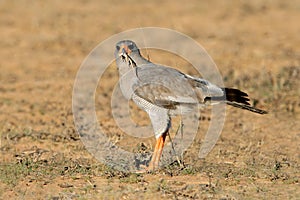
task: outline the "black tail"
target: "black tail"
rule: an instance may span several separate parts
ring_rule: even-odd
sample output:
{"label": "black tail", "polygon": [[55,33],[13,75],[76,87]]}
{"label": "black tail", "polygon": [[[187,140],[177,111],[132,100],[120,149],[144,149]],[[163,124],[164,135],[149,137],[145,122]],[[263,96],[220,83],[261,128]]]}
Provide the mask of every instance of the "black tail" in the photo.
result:
{"label": "black tail", "polygon": [[268,112],[254,107],[253,107],[250,105],[248,95],[244,92],[241,91],[237,89],[229,88],[222,88],[222,91],[223,89],[225,95],[224,96],[214,97],[206,97],[205,100],[217,101],[221,101],[226,103],[229,105],[239,108],[244,109],[257,113],[261,114],[265,114]]}

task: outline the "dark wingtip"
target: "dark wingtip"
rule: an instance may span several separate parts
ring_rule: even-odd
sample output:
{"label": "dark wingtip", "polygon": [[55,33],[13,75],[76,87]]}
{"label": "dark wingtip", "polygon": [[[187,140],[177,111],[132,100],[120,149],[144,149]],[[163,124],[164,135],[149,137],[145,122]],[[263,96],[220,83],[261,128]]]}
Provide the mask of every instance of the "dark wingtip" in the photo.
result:
{"label": "dark wingtip", "polygon": [[203,100],[206,102],[207,101],[224,101],[229,105],[239,108],[244,109],[260,114],[267,114],[268,112],[251,106],[250,102],[249,104],[250,99],[248,98],[248,94],[237,89],[231,88],[222,88],[222,91],[223,89],[225,95],[223,96],[211,97],[207,97]]}
{"label": "dark wingtip", "polygon": [[264,110],[259,109],[251,106],[249,102],[248,94],[237,89],[231,88],[223,88],[224,93],[225,91],[226,99],[226,103],[232,106],[244,109],[260,114],[267,114],[268,112]]}
{"label": "dark wingtip", "polygon": [[226,99],[227,101],[241,103],[246,105],[250,105],[249,101],[251,100],[248,98],[248,94],[244,92],[243,92],[240,90],[232,88],[222,88],[222,89],[225,93]]}

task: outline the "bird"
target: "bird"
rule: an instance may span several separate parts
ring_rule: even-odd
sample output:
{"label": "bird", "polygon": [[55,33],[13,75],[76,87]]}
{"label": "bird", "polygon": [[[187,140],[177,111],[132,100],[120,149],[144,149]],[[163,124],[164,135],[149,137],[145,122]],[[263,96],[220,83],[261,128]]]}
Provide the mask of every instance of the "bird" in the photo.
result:
{"label": "bird", "polygon": [[[197,105],[204,105],[216,103],[225,103],[231,106],[246,110],[260,114],[266,114],[267,111],[250,106],[248,94],[238,89],[232,88],[222,88],[204,79],[196,77],[183,73],[176,69],[151,62],[150,60],[143,57],[136,43],[130,40],[122,40],[116,43],[114,54],[119,75],[120,82],[120,87],[124,86],[122,91],[124,96],[133,101],[136,105],[147,113],[150,119],[156,140],[155,148],[148,166],[145,166],[145,171],[153,171],[158,169],[160,160],[165,143],[166,137],[169,133],[171,125],[171,116],[188,112],[191,107]],[[121,81],[121,77],[125,76],[130,73],[131,75]]]}

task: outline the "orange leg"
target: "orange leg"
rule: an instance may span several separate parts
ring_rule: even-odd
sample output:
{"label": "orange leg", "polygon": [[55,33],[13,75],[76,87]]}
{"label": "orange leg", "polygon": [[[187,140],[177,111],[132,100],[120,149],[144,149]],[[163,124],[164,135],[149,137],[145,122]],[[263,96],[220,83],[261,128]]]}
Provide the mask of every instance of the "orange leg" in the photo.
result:
{"label": "orange leg", "polygon": [[168,131],[167,131],[164,133],[157,139],[154,151],[150,162],[148,168],[149,171],[154,171],[152,170],[158,169],[159,165],[160,158],[162,154],[163,149],[165,142],[166,137],[168,133]]}

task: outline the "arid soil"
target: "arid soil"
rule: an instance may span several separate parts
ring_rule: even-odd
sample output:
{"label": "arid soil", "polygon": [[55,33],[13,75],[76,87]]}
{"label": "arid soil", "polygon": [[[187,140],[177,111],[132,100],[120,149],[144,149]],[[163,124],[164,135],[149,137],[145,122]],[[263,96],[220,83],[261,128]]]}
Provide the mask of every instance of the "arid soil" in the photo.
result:
{"label": "arid soil", "polygon": [[[82,1],[5,1],[0,1],[0,70],[0,199],[225,199],[300,199],[299,179],[300,175],[300,50],[300,2],[295,0],[287,1],[195,1],[184,2],[178,1]],[[102,41],[113,35],[126,30],[148,26],[170,28],[188,35],[204,47],[215,62],[223,77],[225,86],[238,88],[248,93],[252,99],[251,104],[268,111],[268,115],[259,115],[231,107],[227,108],[225,124],[221,135],[215,147],[205,159],[198,159],[201,138],[196,137],[194,142],[182,157],[183,167],[175,163],[152,173],[140,174],[117,171],[98,161],[86,150],[74,126],[72,108],[72,92],[76,74],[87,55]],[[133,152],[142,147],[152,152],[155,138],[131,141],[115,124],[110,112],[110,95],[118,77],[116,66],[112,63],[103,76],[105,81],[96,90],[95,103],[98,119],[113,141],[130,145]],[[187,69],[184,60],[167,53],[150,50],[142,54],[148,54],[152,61],[175,67],[185,72],[192,72]],[[132,119],[142,125],[149,123],[147,115],[130,103],[132,107]],[[199,134],[206,131],[210,121],[209,107],[201,119]],[[172,131],[176,130],[177,125],[175,121]]]}

